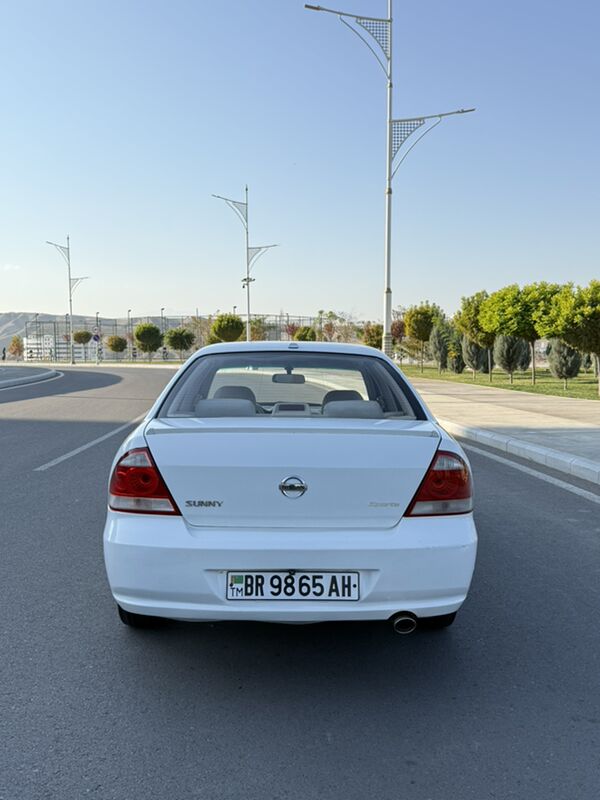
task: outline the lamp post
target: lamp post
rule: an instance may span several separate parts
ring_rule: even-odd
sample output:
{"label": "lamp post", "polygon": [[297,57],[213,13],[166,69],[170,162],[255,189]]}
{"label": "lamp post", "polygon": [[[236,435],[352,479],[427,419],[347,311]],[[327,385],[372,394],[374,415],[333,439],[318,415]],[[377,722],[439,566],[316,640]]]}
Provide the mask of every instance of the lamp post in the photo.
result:
{"label": "lamp post", "polygon": [[235,211],[242,223],[245,229],[246,257],[246,275],[242,280],[242,285],[246,290],[246,303],[247,307],[246,322],[246,340],[251,341],[250,294],[250,284],[256,280],[250,276],[251,270],[254,264],[267,250],[277,246],[278,245],[272,245],[256,247],[250,247],[249,239],[248,188],[246,185],[245,190],[245,202],[237,201],[214,194],[211,196],[224,201]]}
{"label": "lamp post", "polygon": [[131,326],[131,309],[128,309],[127,314],[127,332],[129,348],[130,360],[132,360],[133,356],[133,344]]}
{"label": "lamp post", "polygon": [[161,312],[161,327],[160,325],[161,334],[164,334],[164,313],[165,307],[161,307],[160,314]]}
{"label": "lamp post", "polygon": [[[384,233],[384,299],[383,350],[387,355],[392,356],[392,338],[391,334],[392,312],[391,267],[391,223],[392,201],[392,180],[399,166],[417,142],[446,116],[471,112],[476,109],[464,109],[435,115],[393,120],[392,37],[393,28],[392,7],[392,0],[387,1],[387,17],[383,18],[356,15],[315,5],[305,4],[305,9],[335,14],[343,24],[358,36],[376,58],[387,79],[386,154],[385,220]],[[426,124],[427,120],[435,120],[408,149],[394,169],[394,160],[403,144],[417,129]]]}
{"label": "lamp post", "polygon": [[67,264],[68,272],[68,277],[69,317],[69,341],[70,361],[71,365],[75,363],[74,356],[73,327],[72,298],[73,293],[77,287],[83,280],[87,279],[88,276],[72,278],[71,275],[70,250],[70,238],[67,234],[66,240],[67,242],[66,247],[56,243],[48,241],[45,242],[55,247],[60,253]]}

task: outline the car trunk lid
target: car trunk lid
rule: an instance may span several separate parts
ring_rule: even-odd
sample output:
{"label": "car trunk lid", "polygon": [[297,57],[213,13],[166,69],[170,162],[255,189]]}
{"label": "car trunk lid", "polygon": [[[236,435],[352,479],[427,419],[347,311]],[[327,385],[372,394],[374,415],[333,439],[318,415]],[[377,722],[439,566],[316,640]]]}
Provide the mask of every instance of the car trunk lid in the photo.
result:
{"label": "car trunk lid", "polygon": [[[254,529],[277,528],[333,529],[390,528],[398,523],[420,484],[438,447],[440,436],[434,424],[428,421],[390,419],[376,420],[221,418],[167,418],[151,420],[145,430],[148,445],[160,471],[187,523],[193,526]],[[293,490],[286,497],[279,485],[289,477],[305,483],[306,491]]]}

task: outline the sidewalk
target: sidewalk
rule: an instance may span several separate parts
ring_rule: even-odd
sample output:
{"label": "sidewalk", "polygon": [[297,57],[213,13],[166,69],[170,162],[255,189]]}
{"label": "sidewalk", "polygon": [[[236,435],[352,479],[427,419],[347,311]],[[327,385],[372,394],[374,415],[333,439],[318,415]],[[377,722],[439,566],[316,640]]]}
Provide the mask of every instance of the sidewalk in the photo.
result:
{"label": "sidewalk", "polygon": [[600,484],[600,402],[588,400],[537,395],[479,386],[423,379],[413,379],[413,383],[439,422],[452,434],[480,443],[595,483]]}

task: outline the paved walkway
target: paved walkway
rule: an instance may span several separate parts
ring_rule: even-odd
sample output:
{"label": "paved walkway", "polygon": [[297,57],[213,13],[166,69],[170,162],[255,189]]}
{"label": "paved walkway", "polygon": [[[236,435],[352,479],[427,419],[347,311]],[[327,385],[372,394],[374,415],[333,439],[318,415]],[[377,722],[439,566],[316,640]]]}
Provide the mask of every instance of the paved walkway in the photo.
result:
{"label": "paved walkway", "polygon": [[[436,417],[443,423],[447,420],[450,433],[466,436],[530,459],[600,483],[600,401],[555,397],[442,381],[414,379],[413,383]],[[486,438],[467,435],[470,428],[491,434]],[[585,463],[577,470],[578,462],[589,462],[591,472],[596,471],[596,477],[586,472]],[[575,468],[563,469],[566,461],[576,461]],[[555,452],[557,456],[553,463],[552,456]]]}

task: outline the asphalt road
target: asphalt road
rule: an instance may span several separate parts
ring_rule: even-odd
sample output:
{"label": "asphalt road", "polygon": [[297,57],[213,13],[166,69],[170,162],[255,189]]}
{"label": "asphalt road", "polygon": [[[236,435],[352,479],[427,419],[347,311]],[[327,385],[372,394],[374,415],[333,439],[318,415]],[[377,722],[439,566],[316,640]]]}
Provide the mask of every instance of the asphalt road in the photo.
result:
{"label": "asphalt road", "polygon": [[386,625],[360,624],[286,627],[249,624],[194,625],[174,624],[153,632],[131,631],[119,623],[104,575],[101,542],[108,468],[123,432],[41,472],[34,469],[142,414],[172,373],[156,369],[66,370],[64,379],[0,392],[0,649],[0,800],[147,800],[343,798],[347,800],[510,800],[597,800],[600,782],[600,573],[600,506],[480,455],[474,455],[480,551],[472,592],[452,629],[397,637]]}

